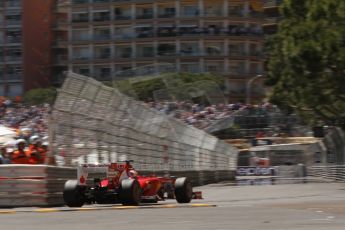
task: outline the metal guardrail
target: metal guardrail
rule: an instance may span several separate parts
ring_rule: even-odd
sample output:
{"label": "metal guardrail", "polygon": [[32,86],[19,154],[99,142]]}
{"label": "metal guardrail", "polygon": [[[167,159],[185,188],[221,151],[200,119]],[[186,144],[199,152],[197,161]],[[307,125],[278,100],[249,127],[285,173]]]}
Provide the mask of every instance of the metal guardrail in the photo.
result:
{"label": "metal guardrail", "polygon": [[329,181],[338,182],[345,182],[345,165],[334,165],[332,166],[311,166],[307,168],[308,174],[308,176],[314,177],[327,180]]}
{"label": "metal guardrail", "polygon": [[42,206],[63,205],[62,193],[65,181],[72,178],[76,178],[76,170],[72,168],[48,166],[46,165],[22,165],[11,164],[7,165],[0,165],[0,207],[13,207],[36,206]]}

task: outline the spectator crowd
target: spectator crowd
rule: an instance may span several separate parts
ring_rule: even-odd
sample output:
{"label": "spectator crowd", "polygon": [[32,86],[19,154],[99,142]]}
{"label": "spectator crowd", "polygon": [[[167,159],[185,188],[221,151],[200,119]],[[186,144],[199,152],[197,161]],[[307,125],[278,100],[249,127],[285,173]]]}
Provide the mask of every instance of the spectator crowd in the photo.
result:
{"label": "spectator crowd", "polygon": [[8,99],[2,101],[0,104],[0,126],[9,128],[14,131],[14,135],[8,137],[0,143],[0,164],[41,164],[45,163],[48,149],[48,115],[50,111],[50,107],[48,104],[37,106],[27,106],[20,103],[14,103]]}
{"label": "spectator crowd", "polygon": [[[48,117],[51,109],[49,105],[31,106],[24,105],[20,103],[13,103],[9,99],[0,103],[0,125],[14,130],[15,134],[11,140],[0,142],[0,164],[41,164],[46,163],[46,158],[48,150]],[[150,108],[157,110],[167,115],[175,118],[190,125],[200,129],[206,129],[216,122],[230,117],[239,112],[270,110],[276,108],[272,104],[266,103],[259,105],[250,105],[242,103],[227,104],[221,103],[213,105],[204,105],[190,102],[176,101],[157,101],[153,102],[146,102],[145,105]]]}
{"label": "spectator crowd", "polygon": [[149,107],[155,109],[169,116],[171,116],[197,128],[201,129],[205,129],[216,122],[220,120],[228,118],[232,116],[236,112],[240,111],[247,112],[255,110],[256,111],[266,111],[275,108],[275,106],[269,103],[265,103],[258,105],[250,105],[242,103],[224,104],[222,103],[214,105],[207,105],[207,106],[199,104],[187,102],[173,102],[165,101],[163,102],[149,102],[145,104]]}

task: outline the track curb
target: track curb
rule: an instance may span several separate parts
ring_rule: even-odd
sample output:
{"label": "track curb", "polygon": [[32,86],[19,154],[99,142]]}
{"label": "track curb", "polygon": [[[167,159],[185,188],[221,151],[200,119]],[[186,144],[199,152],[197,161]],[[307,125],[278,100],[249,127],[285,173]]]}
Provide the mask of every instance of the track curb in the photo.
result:
{"label": "track curb", "polygon": [[195,203],[197,204],[190,204],[186,205],[174,204],[153,205],[147,206],[148,205],[136,206],[117,206],[93,207],[71,208],[40,208],[29,210],[14,210],[8,209],[0,210],[0,215],[4,214],[29,213],[27,212],[34,213],[44,213],[63,212],[67,212],[88,211],[109,210],[120,210],[141,209],[154,209],[175,208],[187,208],[208,207],[217,207],[217,205],[211,204]]}

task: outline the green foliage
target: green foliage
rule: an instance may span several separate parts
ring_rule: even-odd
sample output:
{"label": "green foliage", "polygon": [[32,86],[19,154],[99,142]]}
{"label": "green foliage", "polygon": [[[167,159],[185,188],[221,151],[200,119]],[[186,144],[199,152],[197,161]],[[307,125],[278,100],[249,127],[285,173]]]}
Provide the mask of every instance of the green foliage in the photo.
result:
{"label": "green foliage", "polygon": [[46,103],[53,104],[55,100],[57,93],[56,89],[54,88],[36,88],[38,89],[34,89],[30,90],[24,94],[23,98],[23,102],[27,104],[34,105],[42,104]]}
{"label": "green foliage", "polygon": [[293,108],[309,121],[312,125],[321,122],[325,124],[338,125],[345,128],[345,1],[333,0],[285,0],[281,8],[283,19],[279,25],[277,34],[272,37],[268,42],[268,50],[270,54],[268,62],[268,77],[267,84],[273,88],[271,97],[271,101],[287,109]]}
{"label": "green foliage", "polygon": [[156,77],[144,77],[132,78],[124,80],[116,81],[114,84],[121,92],[132,97],[145,101],[156,99],[157,95],[162,94],[166,99],[168,94],[169,99],[178,100],[181,98],[186,98],[188,93],[189,95],[193,90],[196,91],[209,92],[216,89],[219,91],[224,88],[224,81],[223,77],[206,73],[205,74],[193,73],[173,73],[169,74],[164,74],[160,76]]}

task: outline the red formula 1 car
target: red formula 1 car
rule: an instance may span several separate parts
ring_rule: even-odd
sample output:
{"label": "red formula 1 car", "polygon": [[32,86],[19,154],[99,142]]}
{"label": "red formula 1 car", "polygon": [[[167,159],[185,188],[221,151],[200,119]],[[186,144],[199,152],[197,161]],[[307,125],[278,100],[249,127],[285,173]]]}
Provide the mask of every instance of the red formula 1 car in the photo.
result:
{"label": "red formula 1 car", "polygon": [[[193,193],[191,182],[188,178],[184,177],[175,179],[176,178],[170,178],[151,176],[139,176],[130,163],[132,161],[127,161],[122,163],[115,163],[98,165],[90,164],[81,165],[78,169],[78,180],[68,180],[65,184],[63,194],[63,198],[66,205],[70,207],[80,207],[86,203],[90,204],[94,203],[103,204],[108,204],[121,203],[124,205],[137,205],[141,203],[155,203],[159,201],[171,198],[175,199],[180,203],[189,203],[193,197],[196,198],[201,198],[200,192],[196,193]],[[106,173],[106,177],[102,179],[100,178],[94,178],[92,186],[87,179],[89,173]]]}

